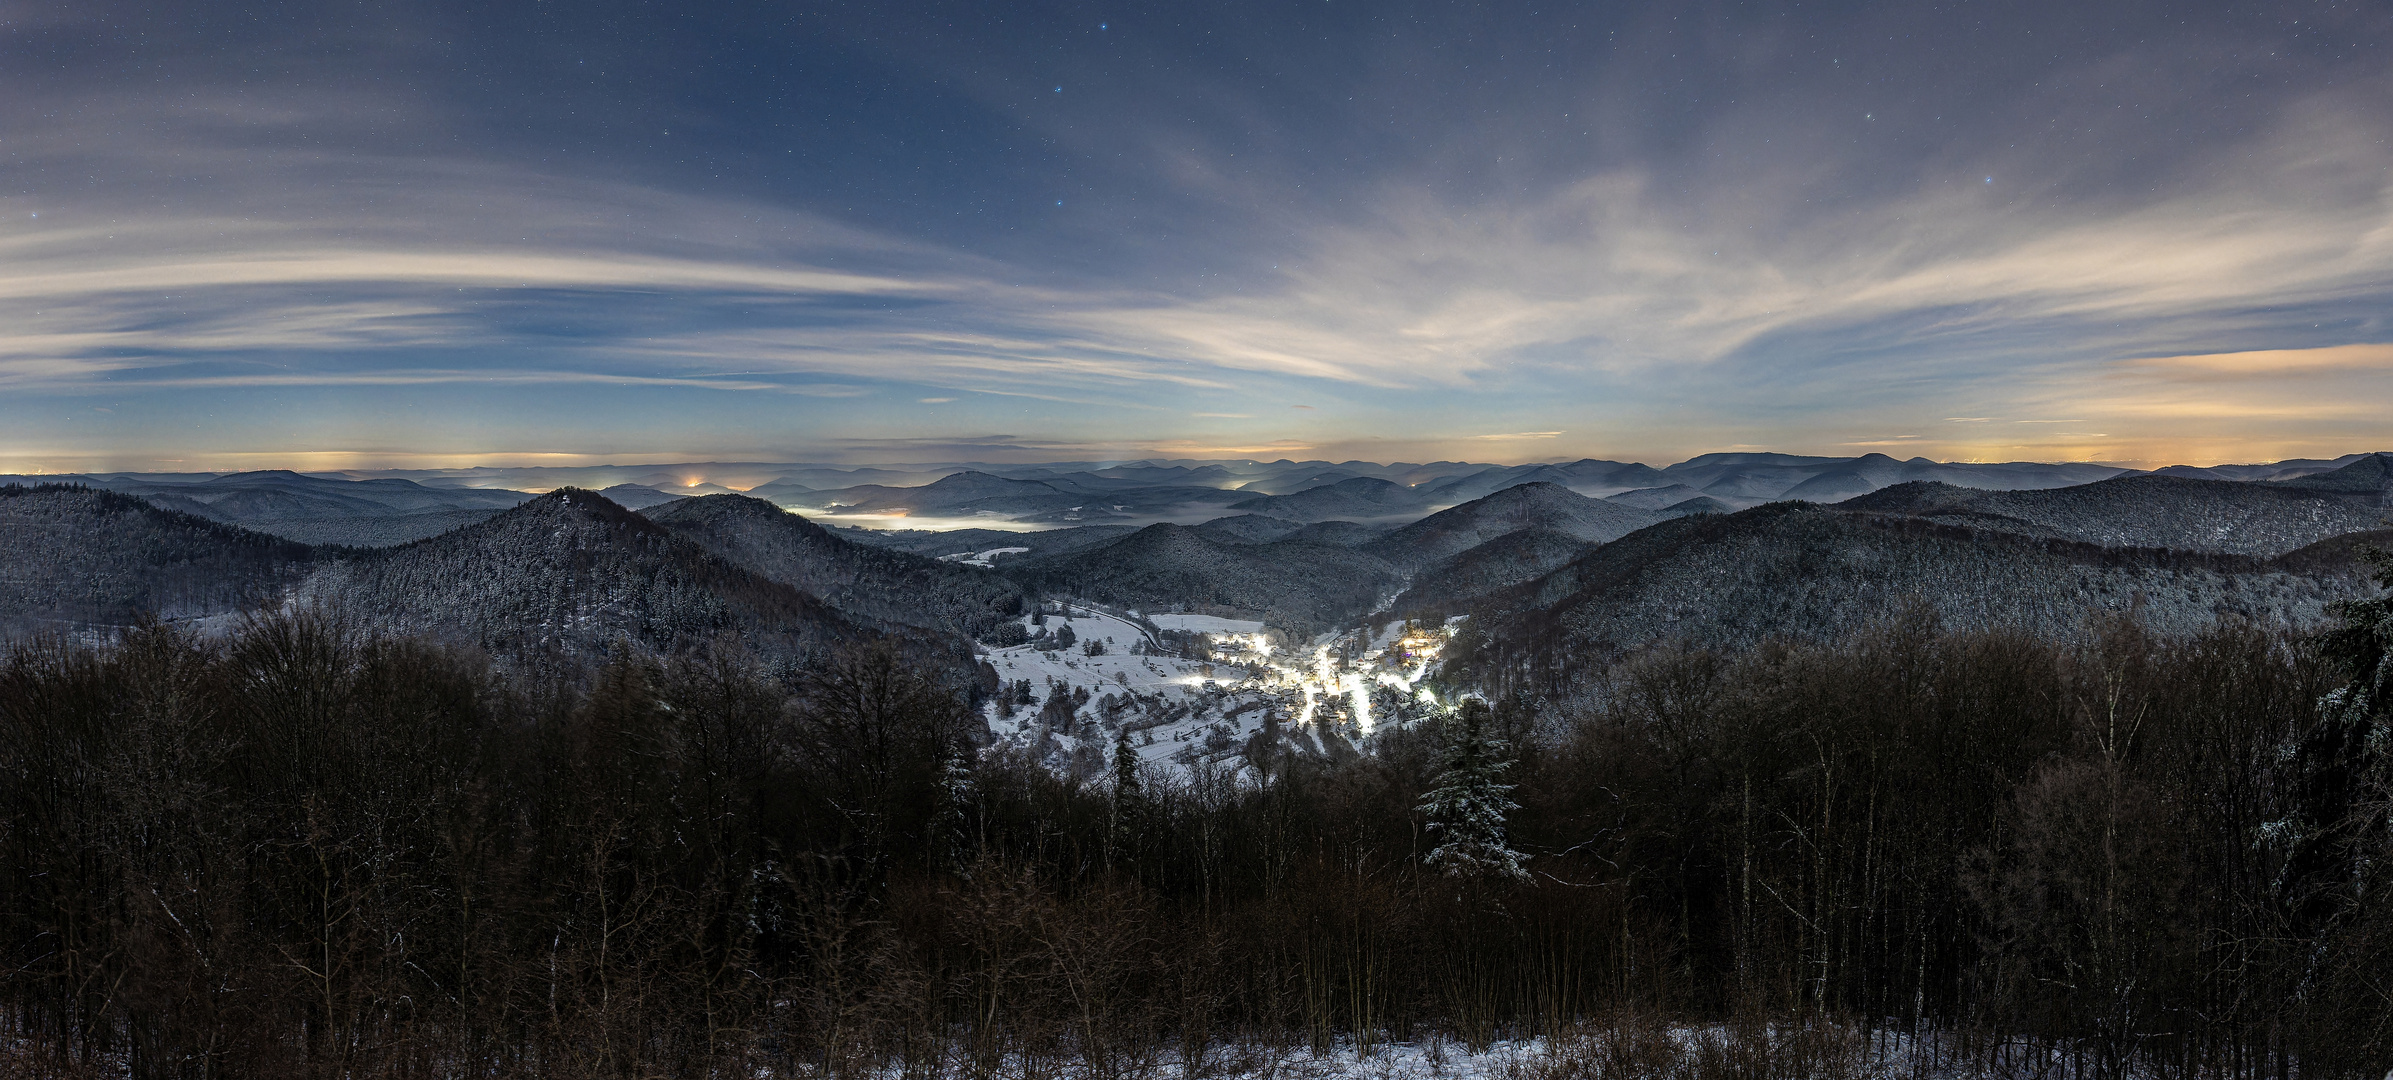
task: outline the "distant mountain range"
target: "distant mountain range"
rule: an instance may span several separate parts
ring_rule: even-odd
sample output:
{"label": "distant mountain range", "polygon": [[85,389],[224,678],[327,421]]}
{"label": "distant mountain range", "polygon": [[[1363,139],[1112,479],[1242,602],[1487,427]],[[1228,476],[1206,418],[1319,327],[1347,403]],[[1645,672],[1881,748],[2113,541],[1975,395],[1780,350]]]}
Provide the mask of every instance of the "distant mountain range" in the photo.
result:
{"label": "distant mountain range", "polygon": [[402,478],[350,479],[272,470],[196,478],[162,478],[135,476],[0,477],[0,483],[73,482],[139,497],[159,507],[226,524],[238,525],[305,544],[383,547],[438,535],[482,520],[531,498],[531,493],[509,490],[432,487]]}
{"label": "distant mountain range", "polygon": [[[1398,525],[1514,487],[1542,483],[1639,510],[1730,512],[1781,499],[1836,502],[1907,484],[1930,483],[1974,491],[2028,491],[2072,487],[2138,472],[2096,463],[1948,463],[1871,454],[1847,458],[1720,452],[1661,467],[1596,459],[1508,466],[1446,461],[1422,464],[1277,460],[1093,462],[1027,464],[929,464],[855,468],[803,463],[695,463],[633,466],[316,473],[154,474],[0,477],[0,483],[74,482],[137,495],[158,505],[316,545],[388,546],[439,534],[563,485],[596,490],[628,508],[641,509],[680,497],[738,493],[804,512],[827,524],[856,521],[879,527],[914,518],[946,531],[979,523],[1016,528],[1169,522],[1189,525],[1246,512],[1299,523],[1336,520]],[[2341,459],[2159,469],[2161,477],[2244,482],[2286,482],[2333,471],[2369,455]]]}
{"label": "distant mountain range", "polygon": [[[1225,512],[1258,514],[1301,522],[1343,520],[1398,523],[1514,487],[1541,483],[1642,510],[1727,512],[1785,498],[1835,501],[1905,483],[1927,481],[1976,490],[2029,490],[2077,485],[2133,472],[2106,465],[2021,463],[1977,464],[1900,461],[1878,453],[1849,459],[1738,452],[1706,455],[1662,468],[1603,460],[1504,466],[1460,462],[1408,463],[1249,461],[1165,465],[1146,463],[1100,469],[1063,466],[972,466],[925,485],[894,486],[878,483],[770,495],[781,505],[830,517],[902,515],[944,519],[979,518],[1020,522],[1170,521],[1190,525]],[[2284,463],[2221,479],[2275,479],[2331,469],[2350,459],[2329,463]]]}
{"label": "distant mountain range", "polygon": [[[502,655],[596,656],[625,645],[665,653],[732,636],[761,655],[794,656],[881,636],[967,674],[971,640],[1014,625],[1032,601],[1069,598],[1122,607],[1254,617],[1305,634],[1379,616],[1473,617],[1465,664],[1509,675],[1668,641],[1743,646],[1775,636],[1831,634],[1919,609],[1950,623],[2066,633],[2091,611],[2133,612],[2156,626],[2185,630],[2225,616],[2285,625],[2313,622],[2331,599],[2359,589],[2354,553],[2379,539],[2393,505],[2393,454],[2137,474],[2098,465],[1976,464],[1720,453],[1665,467],[1590,461],[1543,465],[1196,462],[895,471],[847,486],[808,486],[858,475],[810,467],[741,476],[772,496],[692,492],[704,469],[656,467],[672,481],[539,494],[460,485],[456,476],[350,478],[271,471],[215,477],[107,476],[0,488],[0,628],[94,632],[147,616],[204,622],[266,605],[316,603],[364,625],[475,643]],[[943,531],[841,528],[840,519],[987,524]],[[787,513],[789,501],[819,501],[831,512]]]}

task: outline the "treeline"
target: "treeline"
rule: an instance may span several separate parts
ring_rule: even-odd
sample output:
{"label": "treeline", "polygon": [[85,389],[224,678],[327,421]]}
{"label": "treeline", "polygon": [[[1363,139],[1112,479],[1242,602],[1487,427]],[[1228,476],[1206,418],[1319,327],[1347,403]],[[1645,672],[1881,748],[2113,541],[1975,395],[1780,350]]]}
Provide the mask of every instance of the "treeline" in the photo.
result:
{"label": "treeline", "polygon": [[[1656,653],[1604,672],[1572,701],[1506,700],[1462,723],[1383,732],[1367,753],[1311,757],[1253,744],[1262,779],[1115,770],[1083,782],[972,749],[978,720],[890,651],[860,648],[803,669],[766,669],[730,647],[663,661],[626,654],[589,672],[502,675],[472,655],[414,642],[361,638],[309,617],[263,620],[222,641],[150,626],[103,650],[46,642],[15,648],[0,670],[0,1071],[148,1077],[806,1075],[1130,1076],[1222,1070],[1229,1048],[1546,1034],[1590,1046],[1582,1020],[1627,1017],[1605,1046],[1669,1047],[1651,1018],[1745,1025],[1830,1019],[1910,1054],[1886,1066],[2046,1076],[2380,1077],[2393,1053],[2393,887],[2384,604],[2355,606],[2342,632],[2300,640],[2233,625],[2175,640],[2113,622],[2080,645],[1903,623],[1833,645]],[[1526,875],[1437,873],[1421,804],[1440,783],[1446,730],[1469,727],[1510,744],[1508,839]]]}

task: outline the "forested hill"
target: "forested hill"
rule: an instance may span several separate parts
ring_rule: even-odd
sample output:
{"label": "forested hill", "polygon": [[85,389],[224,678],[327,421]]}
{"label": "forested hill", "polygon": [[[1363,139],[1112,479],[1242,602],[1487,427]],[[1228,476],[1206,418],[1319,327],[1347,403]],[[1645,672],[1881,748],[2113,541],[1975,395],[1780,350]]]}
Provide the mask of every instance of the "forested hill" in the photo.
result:
{"label": "forested hill", "polygon": [[1552,482],[1533,482],[1510,487],[1426,517],[1366,545],[1364,549],[1408,570],[1430,565],[1505,535],[1532,530],[1563,534],[1582,541],[1606,542],[1676,516],[1665,512],[1640,509],[1588,498]]}
{"label": "forested hill", "polygon": [[156,506],[131,496],[74,485],[13,485],[0,486],[0,630],[16,633],[128,624],[143,615],[183,618],[230,612],[272,601],[305,571],[312,553],[305,545]]}
{"label": "forested hill", "polygon": [[659,652],[679,651],[728,633],[764,656],[800,656],[870,634],[807,592],[735,565],[594,493],[562,488],[479,524],[384,551],[359,553],[326,563],[299,588],[297,597],[389,632],[471,642],[499,652],[601,656],[623,640]]}
{"label": "forested hill", "polygon": [[646,517],[721,558],[817,596],[846,613],[882,621],[977,636],[1023,612],[1023,592],[1014,582],[985,570],[848,540],[763,500],[740,495],[711,495],[677,500],[644,511]]}
{"label": "forested hill", "polygon": [[1158,524],[1103,546],[1006,564],[1006,573],[1032,590],[1138,607],[1165,606],[1226,609],[1261,614],[1276,625],[1296,629],[1325,629],[1372,608],[1400,579],[1395,568],[1380,558],[1350,548],[1292,540],[1260,544],[1221,543],[1185,526]]}
{"label": "forested hill", "polygon": [[2154,547],[2275,557],[2331,536],[2378,527],[2393,508],[2393,476],[2388,476],[2389,455],[2372,453],[2330,472],[2281,481],[2246,482],[2168,475],[2125,476],[2079,486],[2027,491],[1979,491],[1936,482],[1915,482],[1890,487],[1838,504],[1845,509],[1922,517],[1970,527],[2078,540],[2114,547]]}
{"label": "forested hill", "polygon": [[1473,608],[1472,630],[1458,647],[1452,670],[1476,678],[1510,678],[1499,673],[1544,672],[1538,678],[1565,679],[1574,664],[1675,641],[1702,647],[1742,649],[1772,638],[1834,640],[1889,621],[1917,606],[1952,628],[2015,629],[2065,640],[2082,633],[2093,614],[2130,614],[2162,633],[2193,633],[2225,616],[2271,627],[2305,627],[2322,621],[2331,602],[2370,588],[2351,559],[2358,546],[2339,540],[2274,560],[2224,554],[2113,547],[1959,527],[1907,516],[1860,514],[1803,503],[1776,503],[1731,515],[1698,515],[1659,525],[1606,544],[1533,581],[1495,593]]}

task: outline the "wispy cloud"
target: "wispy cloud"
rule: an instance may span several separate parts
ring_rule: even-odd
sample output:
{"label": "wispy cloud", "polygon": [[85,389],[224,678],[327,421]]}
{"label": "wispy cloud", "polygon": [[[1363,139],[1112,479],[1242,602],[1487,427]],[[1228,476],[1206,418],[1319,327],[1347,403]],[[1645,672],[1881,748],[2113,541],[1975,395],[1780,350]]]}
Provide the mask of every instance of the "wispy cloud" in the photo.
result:
{"label": "wispy cloud", "polygon": [[[528,420],[552,446],[620,439],[627,424],[721,425],[726,395],[766,399],[727,439],[762,446],[793,426],[845,454],[869,431],[962,453],[977,431],[1052,431],[1043,442],[992,437],[990,453],[1241,454],[1390,445],[1408,453],[1668,453],[1760,439],[1776,448],[1902,445],[1955,455],[2219,453],[2393,436],[2382,407],[2393,371],[2393,78],[2363,72],[2262,96],[2212,137],[2139,134],[2091,111],[2087,87],[2171,87],[2170,96],[2222,95],[2177,40],[2003,73],[2016,91],[1950,131],[1924,123],[1874,151],[1822,118],[1836,93],[1800,80],[1690,113],[1661,148],[1639,143],[1638,59],[1568,95],[1472,99],[1468,122],[1407,116],[1424,131],[1343,172],[1309,141],[1362,118],[1328,111],[1321,130],[1295,128],[1230,75],[1201,75],[1214,127],[1103,111],[1104,93],[1023,107],[995,70],[953,76],[990,130],[1027,130],[1082,151],[1116,147],[1112,220],[970,229],[982,204],[941,204],[933,183],[864,214],[804,186],[695,179],[680,149],[617,148],[626,169],[487,134],[476,114],[378,75],[425,59],[439,35],[398,18],[390,29],[331,31],[349,51],[208,43],[223,70],[168,95],[70,71],[0,73],[0,88],[37,103],[0,128],[24,184],[0,202],[0,427],[58,429],[59,395],[191,396],[313,391],[362,415],[410,388],[553,389],[601,407]],[[712,145],[732,161],[752,129],[702,114],[672,119],[675,131],[739,131]],[[290,57],[279,83],[252,85],[243,49]],[[350,78],[334,54],[399,65]],[[2116,184],[2111,158],[2164,162]],[[1488,432],[1396,443],[1390,431]],[[1733,59],[1706,73],[1730,83],[1749,76]],[[1356,69],[1412,70],[1373,52]]]}
{"label": "wispy cloud", "polygon": [[2174,380],[2203,381],[2267,379],[2393,372],[2393,343],[2367,343],[2303,349],[2262,350],[2146,358],[2127,361],[2122,367],[2141,370],[2155,377]]}

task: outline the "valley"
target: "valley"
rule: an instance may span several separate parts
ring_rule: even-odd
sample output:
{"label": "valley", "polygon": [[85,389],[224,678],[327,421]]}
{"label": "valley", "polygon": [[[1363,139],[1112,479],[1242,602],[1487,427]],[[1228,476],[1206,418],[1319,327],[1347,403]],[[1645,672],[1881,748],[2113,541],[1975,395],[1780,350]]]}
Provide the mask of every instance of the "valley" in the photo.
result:
{"label": "valley", "polygon": [[[1664,467],[1590,461],[1529,466],[1221,462],[898,470],[748,469],[749,494],[717,489],[702,465],[578,474],[607,488],[534,493],[485,487],[509,474],[353,478],[269,472],[213,477],[93,477],[0,489],[0,623],[20,635],[64,630],[97,641],[146,617],[223,628],[257,611],[318,609],[361,629],[472,645],[507,667],[595,664],[624,648],[663,656],[728,646],[786,666],[878,640],[898,649],[973,703],[985,747],[1085,781],[1102,775],[1124,738],[1143,764],[1182,777],[1209,770],[1253,783],[1282,754],[1337,761],[1467,695],[1582,695],[1601,666],[1669,647],[1751,650],[1772,641],[1834,641],[1896,623],[2079,640],[2113,617],[2179,636],[2228,620],[2295,632],[2322,623],[2337,600],[2367,589],[2358,552],[2393,535],[2393,455],[2140,474],[2078,465],[1973,465],[1719,453]],[[876,514],[882,522],[977,521],[963,530],[858,528]]]}
{"label": "valley", "polygon": [[1061,773],[1092,777],[1109,768],[1117,740],[1126,736],[1142,764],[1166,775],[1215,770],[1252,783],[1258,749],[1289,739],[1300,753],[1352,755],[1382,728],[1422,722],[1440,705],[1429,676],[1454,627],[1447,625],[1420,626],[1402,621],[1295,642],[1257,621],[1203,615],[1104,611],[1093,605],[1066,601],[1022,618],[1021,627],[1037,639],[986,653],[1000,689],[982,710],[994,744]]}

